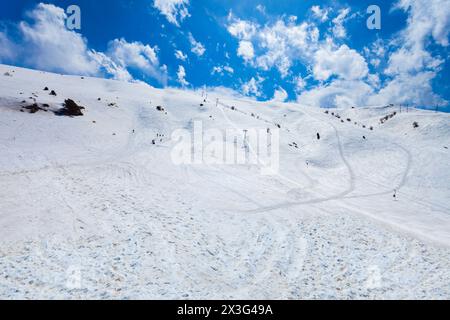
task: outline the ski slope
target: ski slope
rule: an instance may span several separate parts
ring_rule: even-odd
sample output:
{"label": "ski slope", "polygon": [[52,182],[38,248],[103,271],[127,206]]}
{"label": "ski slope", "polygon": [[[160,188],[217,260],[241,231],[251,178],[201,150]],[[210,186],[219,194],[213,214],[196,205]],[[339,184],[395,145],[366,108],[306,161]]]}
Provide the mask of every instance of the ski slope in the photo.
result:
{"label": "ski slope", "polygon": [[[450,115],[414,109],[400,111],[398,107],[331,109],[307,108],[297,104],[255,101],[218,90],[210,90],[205,104],[201,91],[159,90],[142,83],[123,83],[109,80],[53,74],[0,65],[0,298],[5,299],[292,299],[450,299]],[[276,130],[280,124],[280,169],[277,175],[262,175],[259,165],[173,164],[171,153],[177,142],[170,138],[176,129],[191,129],[200,120],[204,129],[255,128]],[[49,105],[49,110],[58,110],[68,97],[86,108],[84,116],[75,118],[55,116],[51,111],[32,114],[20,111],[22,106],[36,102]],[[398,113],[382,125],[380,119],[394,112]],[[51,96],[45,87],[55,91],[58,96]],[[156,110],[156,106],[164,106],[165,112]]]}

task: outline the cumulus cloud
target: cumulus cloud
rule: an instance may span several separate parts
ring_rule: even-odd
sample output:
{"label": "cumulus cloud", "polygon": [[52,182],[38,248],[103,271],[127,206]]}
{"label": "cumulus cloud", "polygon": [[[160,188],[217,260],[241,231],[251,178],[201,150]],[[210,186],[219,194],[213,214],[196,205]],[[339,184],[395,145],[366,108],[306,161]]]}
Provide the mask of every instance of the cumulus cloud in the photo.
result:
{"label": "cumulus cloud", "polygon": [[250,97],[245,96],[240,92],[231,88],[222,86],[211,87],[205,86],[203,89],[209,93],[210,95],[212,94],[215,96],[221,96],[227,99],[231,97],[233,97],[237,99],[246,99],[255,100]]}
{"label": "cumulus cloud", "polygon": [[239,42],[239,47],[237,52],[238,56],[242,57],[246,62],[251,61],[254,57],[255,56],[253,44],[249,41],[246,41],[244,40]]}
{"label": "cumulus cloud", "polygon": [[109,75],[111,77],[116,80],[124,81],[128,82],[133,80],[133,78],[126,68],[126,67],[118,65],[116,62],[104,53],[101,52],[91,51],[89,55],[97,65],[101,74],[105,75]]}
{"label": "cumulus cloud", "polygon": [[281,87],[279,87],[276,91],[275,89],[274,95],[271,101],[274,102],[283,102],[287,101],[288,97],[288,94],[286,90]]}
{"label": "cumulus cloud", "polygon": [[444,61],[432,56],[426,49],[429,40],[433,40],[438,45],[445,47],[449,45],[448,39],[450,31],[450,11],[443,8],[450,8],[450,0],[438,0],[434,1],[420,0],[400,0],[393,9],[402,10],[409,13],[408,23],[406,28],[402,31],[397,39],[400,45],[397,51],[390,56],[389,63],[386,73],[391,75],[396,74],[411,73],[415,73],[425,69],[435,71]]}
{"label": "cumulus cloud", "polygon": [[[332,105],[358,104],[364,101],[373,90],[370,84],[374,81],[374,76],[369,74],[368,64],[363,56],[346,45],[336,45],[332,37],[326,37],[325,41],[320,41],[319,30],[314,23],[306,21],[298,23],[295,17],[287,18],[281,18],[272,23],[263,26],[249,21],[243,21],[234,17],[230,13],[228,29],[229,33],[239,39],[238,55],[243,57],[246,62],[264,71],[274,68],[278,69],[282,77],[289,75],[290,70],[297,61],[307,66],[315,80],[323,81],[331,81],[331,83],[322,83],[309,90],[305,90],[307,77],[294,77],[292,81],[300,102],[317,106]],[[242,86],[243,93],[247,95],[251,94],[256,95],[260,92],[260,83],[254,78]],[[335,24],[343,24],[350,11],[343,9],[335,20]],[[253,50],[246,50],[251,53],[245,55],[242,49],[242,43],[250,43]],[[284,96],[284,91],[280,89],[275,94],[279,98]],[[317,14],[325,14],[318,8],[314,8]]]}
{"label": "cumulus cloud", "polygon": [[372,43],[369,47],[364,47],[363,51],[365,56],[370,64],[377,69],[385,59],[386,58],[387,48],[385,44],[385,41],[381,39],[377,39],[376,41]]}
{"label": "cumulus cloud", "polygon": [[262,26],[252,22],[239,19],[230,14],[228,18],[228,22],[227,29],[230,34],[239,40],[239,46],[237,54],[245,59],[245,61],[256,67],[266,71],[272,68],[277,68],[280,73],[283,77],[287,76],[294,62],[310,55],[318,43],[319,37],[319,30],[315,25],[307,22],[297,23],[297,17],[281,18],[273,23]]}
{"label": "cumulus cloud", "polygon": [[431,1],[427,0],[399,0],[394,8],[409,12],[408,24],[403,33],[404,39],[411,45],[417,44],[422,45],[427,38],[431,36],[438,44],[445,47],[449,45],[450,21],[450,10],[447,9],[450,7],[450,0],[435,0]]}
{"label": "cumulus cloud", "polygon": [[228,25],[227,29],[230,34],[239,39],[244,40],[251,40],[256,34],[259,27],[259,25],[254,24],[254,23],[236,18],[230,13],[228,19],[233,22],[232,23]]}
{"label": "cumulus cloud", "polygon": [[[434,56],[429,49],[429,44],[445,47],[449,45],[448,39],[450,31],[450,11],[441,9],[450,7],[450,0],[438,0],[434,1],[420,0],[399,0],[393,9],[405,11],[408,15],[406,28],[395,35],[393,39],[387,43],[380,39],[364,50],[366,56],[371,64],[384,74],[383,80],[377,73],[369,73],[367,62],[362,55],[346,45],[336,46],[333,40],[328,40],[327,45],[320,45],[314,55],[312,71],[314,78],[321,81],[326,81],[306,91],[301,90],[297,101],[306,105],[327,107],[376,106],[391,104],[409,104],[424,107],[440,106],[449,104],[433,91],[433,81],[441,69],[444,59],[438,56]],[[339,16],[333,20],[334,26],[332,32],[335,38],[345,38],[343,24],[348,18],[349,12],[341,10]]]}
{"label": "cumulus cloud", "polygon": [[298,102],[303,105],[317,107],[345,107],[364,106],[368,105],[367,98],[374,93],[371,86],[362,81],[336,80],[328,84],[322,84],[310,90],[302,92],[297,99]]}
{"label": "cumulus cloud", "polygon": [[432,57],[430,53],[422,48],[418,47],[409,48],[407,47],[402,47],[395,52],[390,55],[388,68],[385,71],[386,74],[391,75],[419,72],[425,68],[433,70],[436,70],[444,61],[440,59]]}
{"label": "cumulus cloud", "polygon": [[179,27],[181,22],[186,18],[190,16],[188,9],[189,4],[189,0],[154,0],[153,6],[160,11],[161,14],[164,15],[169,22]]}
{"label": "cumulus cloud", "polygon": [[90,58],[87,42],[80,34],[66,29],[65,24],[66,15],[64,10],[53,5],[40,3],[31,11],[26,14],[31,22],[21,22],[18,27],[21,37],[22,42],[20,45],[24,51],[20,53],[26,65],[39,69],[65,73],[77,73],[87,75],[96,75],[98,72],[98,66],[93,59]]}
{"label": "cumulus cloud", "polygon": [[425,107],[441,106],[446,105],[446,101],[433,92],[432,81],[436,74],[432,72],[423,72],[415,75],[400,75],[388,81],[382,88],[378,90],[378,85],[372,81],[354,80],[335,80],[330,83],[319,85],[306,91],[302,91],[297,97],[298,103],[309,106],[322,107],[338,107],[381,106],[391,104],[410,104]]}
{"label": "cumulus cloud", "polygon": [[388,82],[386,86],[381,89],[377,94],[373,95],[368,98],[368,105],[385,105],[390,103],[399,104],[412,104],[424,107],[430,107],[447,105],[445,100],[444,100],[438,95],[433,92],[432,81],[436,75],[434,72],[425,71],[412,75],[400,75]]}
{"label": "cumulus cloud", "polygon": [[297,101],[301,104],[309,106],[332,107],[381,106],[391,104],[411,104],[424,107],[432,107],[437,105],[441,106],[447,103],[438,95],[433,92],[432,81],[436,74],[432,72],[422,72],[415,75],[399,75],[389,81],[379,90],[377,75],[372,75],[368,77],[367,81],[359,80],[348,80],[338,79],[326,84],[322,84],[311,89],[303,92],[297,97]]}
{"label": "cumulus cloud", "polygon": [[225,71],[231,74],[234,73],[234,69],[229,66],[225,66],[223,67],[224,71]]}
{"label": "cumulus cloud", "polygon": [[18,49],[13,42],[10,41],[6,33],[7,32],[0,32],[0,61],[4,61],[6,62],[11,61],[14,59],[15,53]]}
{"label": "cumulus cloud", "polygon": [[346,45],[342,45],[337,50],[333,50],[330,46],[323,47],[316,51],[314,58],[314,62],[313,73],[315,78],[319,80],[327,80],[334,75],[342,79],[352,80],[364,78],[368,73],[368,66],[364,58],[356,51],[350,48]]}
{"label": "cumulus cloud", "polygon": [[192,33],[189,33],[188,36],[189,41],[191,45],[191,52],[195,54],[199,57],[203,56],[206,50],[202,43],[198,42],[193,36]]}
{"label": "cumulus cloud", "polygon": [[177,75],[177,79],[179,83],[183,86],[188,86],[189,84],[189,83],[186,79],[186,72],[184,67],[180,65],[178,69]]}
{"label": "cumulus cloud", "polygon": [[306,79],[301,76],[296,76],[298,77],[294,77],[292,82],[293,82],[295,88],[294,89],[296,93],[301,93],[299,92],[303,91],[307,84],[307,83]]}
{"label": "cumulus cloud", "polygon": [[180,50],[176,50],[175,52],[175,56],[178,60],[185,61],[187,60],[187,55],[185,54]]}
{"label": "cumulus cloud", "polygon": [[319,7],[321,6],[315,5],[311,7],[311,11],[312,11],[314,16],[322,22],[326,22],[328,20],[329,10],[330,9],[325,8],[321,8]]}
{"label": "cumulus cloud", "polygon": [[114,62],[123,68],[132,68],[137,70],[145,75],[158,80],[160,83],[167,84],[167,71],[166,66],[160,66],[159,60],[157,56],[157,52],[158,48],[145,45],[140,42],[134,42],[130,43],[123,39],[115,39],[109,43],[107,54]]}
{"label": "cumulus cloud", "polygon": [[[165,85],[167,74],[166,67],[160,65],[157,55],[157,48],[137,42],[129,43],[123,39],[116,39],[109,43],[107,52],[103,53],[92,50],[88,47],[87,40],[78,33],[67,29],[65,25],[66,15],[63,9],[50,4],[44,4],[40,3],[32,10],[27,13],[28,21],[20,22],[16,27],[20,39],[15,42],[8,38],[5,33],[0,33],[1,48],[0,53],[0,60],[8,62],[20,62],[29,67],[52,72],[92,76],[105,76],[120,80],[129,81],[133,79],[128,69],[137,70]],[[10,52],[15,52],[12,58]]]}
{"label": "cumulus cloud", "polygon": [[344,24],[349,18],[348,16],[350,12],[350,8],[345,8],[340,10],[338,16],[332,20],[334,25],[333,29],[333,33],[336,38],[344,38],[347,36],[347,32],[344,26]]}
{"label": "cumulus cloud", "polygon": [[242,93],[247,96],[253,96],[251,95],[258,97],[262,96],[262,87],[261,85],[264,80],[263,78],[259,77],[258,76],[256,80],[253,76],[249,81],[243,84],[241,88]]}
{"label": "cumulus cloud", "polygon": [[445,105],[449,103],[433,92],[432,82],[440,70],[444,60],[431,54],[427,47],[431,44],[444,47],[449,46],[450,20],[450,11],[443,8],[450,8],[450,0],[437,0],[433,1],[421,0],[399,0],[393,9],[405,11],[408,15],[407,27],[398,34],[393,42],[397,49],[389,55],[387,68],[385,70],[385,74],[391,77],[386,84],[379,92],[377,96],[371,98],[371,101],[394,101],[391,103],[409,103],[424,106]]}
{"label": "cumulus cloud", "polygon": [[213,67],[211,74],[213,75],[216,74],[224,75],[226,71],[226,73],[232,74],[234,73],[234,69],[232,67],[228,66],[219,66],[221,65]]}

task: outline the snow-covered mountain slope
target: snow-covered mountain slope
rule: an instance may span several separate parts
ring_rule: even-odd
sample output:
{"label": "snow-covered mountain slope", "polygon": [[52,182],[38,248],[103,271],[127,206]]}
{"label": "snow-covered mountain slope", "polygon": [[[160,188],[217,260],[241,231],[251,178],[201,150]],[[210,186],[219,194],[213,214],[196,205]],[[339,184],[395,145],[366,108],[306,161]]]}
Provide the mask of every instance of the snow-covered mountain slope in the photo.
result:
{"label": "snow-covered mountain slope", "polygon": [[[261,103],[209,91],[206,104],[201,92],[155,89],[143,84],[131,84],[99,79],[58,75],[0,65],[0,298],[280,298],[450,298],[450,115],[413,109],[400,111],[398,107],[331,110],[307,108],[295,104]],[[193,129],[200,120],[204,129],[276,129],[280,126],[280,169],[277,175],[262,175],[259,165],[174,164],[173,152],[177,142],[170,137],[178,129]],[[69,98],[86,108],[82,117],[55,116],[54,112]],[[49,110],[31,114],[23,107],[35,102]],[[380,119],[389,115],[388,120],[381,124]]]}

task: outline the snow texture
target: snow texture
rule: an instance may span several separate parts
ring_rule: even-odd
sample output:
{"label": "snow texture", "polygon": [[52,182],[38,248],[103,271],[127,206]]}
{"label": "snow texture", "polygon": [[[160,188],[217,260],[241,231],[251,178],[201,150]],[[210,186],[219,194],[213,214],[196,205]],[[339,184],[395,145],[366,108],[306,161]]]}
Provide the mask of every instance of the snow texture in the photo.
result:
{"label": "snow texture", "polygon": [[[398,107],[339,109],[326,110],[273,101],[264,103],[211,92],[204,103],[201,92],[170,89],[155,89],[143,84],[53,74],[0,65],[0,299],[374,299],[450,299],[450,115],[414,109],[400,111]],[[192,127],[194,121],[202,121],[205,128],[275,128],[281,126],[280,173],[265,177],[255,165],[175,165],[171,159],[173,130]],[[67,98],[86,108],[81,117],[56,116],[52,111],[59,110]],[[35,102],[48,108],[32,114],[22,108]],[[395,116],[381,124],[380,119],[395,112]],[[51,96],[45,87],[56,92]],[[155,106],[164,106],[163,113]]]}

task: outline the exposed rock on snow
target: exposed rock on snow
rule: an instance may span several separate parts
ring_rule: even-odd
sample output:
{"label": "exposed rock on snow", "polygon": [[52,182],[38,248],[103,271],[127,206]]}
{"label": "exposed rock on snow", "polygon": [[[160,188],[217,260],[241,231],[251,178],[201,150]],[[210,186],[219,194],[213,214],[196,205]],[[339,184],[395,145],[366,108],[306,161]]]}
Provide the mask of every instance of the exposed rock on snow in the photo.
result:
{"label": "exposed rock on snow", "polygon": [[65,99],[65,104],[64,108],[60,109],[60,110],[55,112],[56,115],[63,116],[71,116],[69,117],[78,116],[83,116],[83,112],[81,111],[85,110],[85,108],[76,104],[73,100],[69,99],[67,99],[66,101]]}

